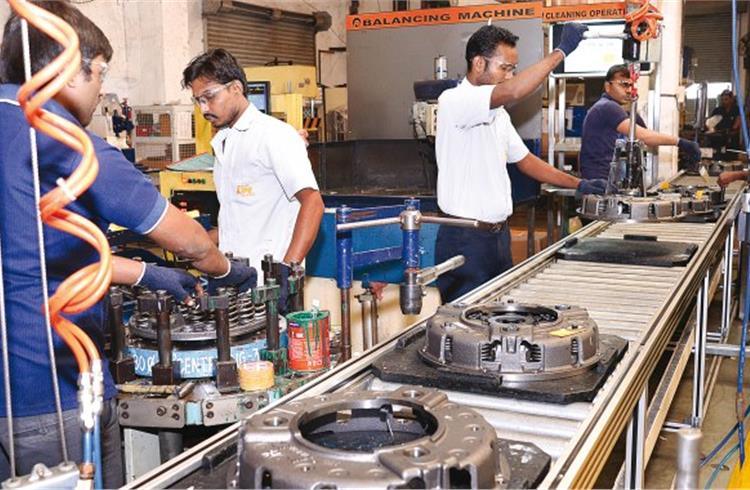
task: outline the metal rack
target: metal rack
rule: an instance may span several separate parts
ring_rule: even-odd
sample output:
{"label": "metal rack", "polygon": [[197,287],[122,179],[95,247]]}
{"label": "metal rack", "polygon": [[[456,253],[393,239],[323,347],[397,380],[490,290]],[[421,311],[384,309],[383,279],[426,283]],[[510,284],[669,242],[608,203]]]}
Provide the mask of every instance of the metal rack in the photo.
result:
{"label": "metal rack", "polygon": [[162,168],[170,164],[196,155],[195,135],[194,107],[190,105],[154,105],[152,106],[137,106],[133,108],[135,115],[135,129],[134,144],[137,162],[156,168]]}

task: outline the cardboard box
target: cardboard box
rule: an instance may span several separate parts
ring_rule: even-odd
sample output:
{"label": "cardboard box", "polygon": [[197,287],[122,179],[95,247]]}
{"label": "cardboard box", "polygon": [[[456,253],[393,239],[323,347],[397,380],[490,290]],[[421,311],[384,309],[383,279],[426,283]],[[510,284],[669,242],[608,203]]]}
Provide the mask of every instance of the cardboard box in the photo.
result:
{"label": "cardboard box", "polygon": [[[511,250],[514,264],[517,264],[528,258],[527,253],[527,230],[520,228],[511,228]],[[537,253],[546,247],[546,240],[547,234],[545,230],[536,230],[534,237],[534,252]]]}

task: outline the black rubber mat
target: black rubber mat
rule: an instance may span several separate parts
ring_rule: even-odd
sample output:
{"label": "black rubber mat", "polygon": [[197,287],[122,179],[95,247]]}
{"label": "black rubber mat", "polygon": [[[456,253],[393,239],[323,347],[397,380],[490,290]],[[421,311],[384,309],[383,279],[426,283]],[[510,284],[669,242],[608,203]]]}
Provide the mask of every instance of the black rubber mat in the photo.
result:
{"label": "black rubber mat", "polygon": [[626,236],[625,239],[596,238],[574,239],[569,240],[557,253],[557,259],[576,261],[667,267],[685,266],[697,250],[699,245],[688,243],[658,241],[653,237]]}

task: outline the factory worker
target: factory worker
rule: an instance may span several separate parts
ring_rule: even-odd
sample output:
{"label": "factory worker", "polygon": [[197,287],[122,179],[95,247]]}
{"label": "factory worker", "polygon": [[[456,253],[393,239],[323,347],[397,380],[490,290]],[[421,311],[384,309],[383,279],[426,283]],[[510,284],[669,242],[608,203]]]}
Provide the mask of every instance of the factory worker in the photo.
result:
{"label": "factory worker", "polygon": [[251,265],[258,269],[265,254],[272,254],[275,259],[282,261],[280,311],[286,311],[287,281],[291,263],[302,263],[313,244],[317,235],[324,207],[306,150],[304,141],[292,126],[260,111],[247,99],[247,84],[244,72],[234,57],[225,49],[213,49],[194,58],[184,70],[182,84],[192,90],[193,98],[207,120],[218,130],[211,143],[215,155],[214,180],[220,205],[217,236],[219,248],[249,258]]}
{"label": "factory worker", "polygon": [[578,46],[587,28],[581,24],[571,23],[564,26],[560,45],[550,54],[537,63],[515,75],[518,62],[517,37],[506,29],[490,25],[482,27],[471,36],[466,47],[467,75],[456,88],[446,90],[439,98],[436,149],[438,172],[437,196],[440,209],[445,215],[476,220],[482,223],[481,229],[474,229],[440,226],[436,246],[436,262],[441,262],[459,253],[466,257],[466,265],[441,276],[437,281],[443,301],[452,301],[508,269],[512,266],[508,220],[512,213],[511,185],[506,165],[514,163],[521,172],[539,181],[562,187],[578,189],[583,194],[604,193],[606,182],[597,180],[582,180],[562,172],[547,164],[529,152],[516,131],[504,106],[522,99],[537,89],[551,71]]}
{"label": "factory worker", "polygon": [[[18,475],[28,474],[37,462],[51,467],[63,461],[60,437],[65,436],[69,460],[79,464],[82,459],[82,440],[77,398],[78,366],[70,349],[53,333],[64,435],[59,430],[43,307],[43,296],[29,126],[16,98],[19,86],[25,81],[21,21],[14,13],[6,23],[0,51],[0,234],[5,315],[7,321],[9,364],[15,439],[15,461]],[[241,264],[228,262],[199,224],[167,202],[144,176],[119,151],[89,131],[99,163],[99,172],[90,188],[66,208],[91,220],[104,231],[113,222],[150,237],[159,245],[191,260],[196,269],[221,278],[210,281],[215,285],[251,286],[256,272]],[[97,26],[67,2],[52,1],[36,3],[69,23],[79,36],[82,62],[79,72],[43,108],[82,128],[91,121],[113,53],[108,39]],[[49,294],[53,294],[67,276],[99,259],[96,250],[76,237],[45,225],[43,231]],[[140,284],[153,289],[165,289],[181,300],[194,288],[196,280],[187,273],[113,257],[113,283]],[[104,359],[104,404],[101,422],[104,487],[111,488],[123,485],[120,432],[115,405],[116,388]],[[57,186],[56,179],[68,176],[81,161],[79,153],[38,131],[36,139],[42,196]],[[62,46],[29,24],[32,74],[38,72],[62,52]],[[89,335],[103,355],[105,310],[101,301],[84,313],[65,315]],[[0,385],[0,482],[10,477],[5,388]]]}

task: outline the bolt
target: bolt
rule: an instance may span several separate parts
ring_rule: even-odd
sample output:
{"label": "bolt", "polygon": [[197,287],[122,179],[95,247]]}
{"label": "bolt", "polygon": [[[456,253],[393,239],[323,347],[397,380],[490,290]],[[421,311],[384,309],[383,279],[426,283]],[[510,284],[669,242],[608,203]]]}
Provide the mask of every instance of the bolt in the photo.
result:
{"label": "bolt", "polygon": [[166,414],[166,408],[162,406],[159,406],[156,412],[158,416],[162,416]]}
{"label": "bolt", "polygon": [[126,403],[121,403],[120,406],[123,410],[127,410],[128,408],[128,404]]}
{"label": "bolt", "polygon": [[179,406],[179,405],[175,403],[175,404],[172,405],[172,408],[174,411],[178,411],[180,407]]}
{"label": "bolt", "polygon": [[252,401],[247,401],[244,403],[244,407],[247,409],[252,409],[254,404],[253,403]]}
{"label": "bolt", "polygon": [[213,403],[211,402],[207,402],[206,404],[206,408],[209,409],[213,408]]}
{"label": "bolt", "polygon": [[121,416],[124,419],[128,419],[129,417],[129,413],[127,412],[123,412]]}
{"label": "bolt", "polygon": [[172,418],[175,420],[179,420],[180,417],[179,414],[176,413],[172,415]]}
{"label": "bolt", "polygon": [[214,414],[214,413],[210,411],[206,413],[206,417],[210,419],[211,418],[213,418]]}

